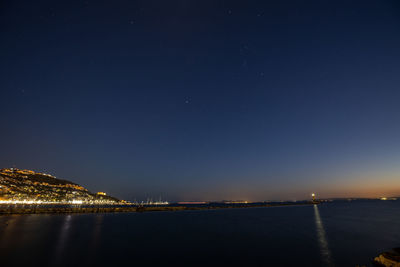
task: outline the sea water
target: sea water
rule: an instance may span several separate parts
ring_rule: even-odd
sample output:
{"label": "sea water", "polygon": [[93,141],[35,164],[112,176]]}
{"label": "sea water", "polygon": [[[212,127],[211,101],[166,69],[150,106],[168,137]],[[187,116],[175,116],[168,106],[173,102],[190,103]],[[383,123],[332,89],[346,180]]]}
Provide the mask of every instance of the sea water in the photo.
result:
{"label": "sea water", "polygon": [[258,208],[249,208],[164,212],[48,215],[12,215],[0,216],[0,266],[351,266],[362,265],[371,266],[371,260],[381,252],[400,246],[400,201],[360,201],[340,201],[318,205],[290,206]]}

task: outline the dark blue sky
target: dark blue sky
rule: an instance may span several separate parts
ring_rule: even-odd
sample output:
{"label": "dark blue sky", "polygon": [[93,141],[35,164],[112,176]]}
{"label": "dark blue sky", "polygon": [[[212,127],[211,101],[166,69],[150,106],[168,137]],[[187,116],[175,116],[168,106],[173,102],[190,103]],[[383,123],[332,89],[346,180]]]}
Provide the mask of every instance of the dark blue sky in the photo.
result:
{"label": "dark blue sky", "polygon": [[396,1],[281,1],[134,1],[121,1],[9,1],[0,5],[0,89],[1,148],[0,166],[43,171],[77,182],[94,191],[103,191],[127,199],[163,196],[169,200],[272,199],[305,199],[315,190],[322,197],[400,195],[400,4]]}

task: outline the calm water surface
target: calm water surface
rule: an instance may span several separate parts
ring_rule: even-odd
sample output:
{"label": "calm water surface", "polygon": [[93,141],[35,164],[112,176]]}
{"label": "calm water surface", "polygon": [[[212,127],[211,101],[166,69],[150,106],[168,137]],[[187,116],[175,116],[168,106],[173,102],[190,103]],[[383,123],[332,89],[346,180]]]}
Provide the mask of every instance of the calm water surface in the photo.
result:
{"label": "calm water surface", "polygon": [[354,266],[358,264],[370,265],[370,259],[385,250],[400,246],[400,201],[354,201],[352,202],[338,202],[316,206],[300,206],[284,207],[167,212],[59,215],[24,215],[0,216],[0,258],[1,266],[199,266]]}

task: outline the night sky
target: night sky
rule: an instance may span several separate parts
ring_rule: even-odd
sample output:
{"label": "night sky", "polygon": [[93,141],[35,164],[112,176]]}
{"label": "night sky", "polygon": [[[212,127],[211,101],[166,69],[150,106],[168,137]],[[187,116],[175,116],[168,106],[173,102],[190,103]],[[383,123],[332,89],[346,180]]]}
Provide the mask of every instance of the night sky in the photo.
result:
{"label": "night sky", "polygon": [[306,199],[315,191],[320,197],[376,197],[400,194],[400,1],[367,0],[305,1],[222,1],[210,0],[150,1],[28,1],[3,1],[0,5],[0,124],[0,168],[13,167],[45,172],[79,183],[93,191],[102,191],[129,200],[161,197],[168,200],[249,200]]}

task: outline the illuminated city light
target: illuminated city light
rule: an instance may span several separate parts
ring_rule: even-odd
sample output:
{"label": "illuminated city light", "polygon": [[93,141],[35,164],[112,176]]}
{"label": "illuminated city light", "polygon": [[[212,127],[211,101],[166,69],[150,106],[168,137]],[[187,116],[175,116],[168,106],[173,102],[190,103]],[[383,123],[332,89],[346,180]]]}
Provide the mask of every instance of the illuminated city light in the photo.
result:
{"label": "illuminated city light", "polygon": [[225,204],[248,204],[252,202],[247,201],[243,201],[237,200],[239,201],[224,201]]}
{"label": "illuminated city light", "polygon": [[193,205],[191,204],[196,205],[203,204],[207,204],[207,202],[178,202],[178,204],[187,205]]}
{"label": "illuminated city light", "polygon": [[315,202],[316,202],[316,194],[314,193],[311,194],[312,198],[312,201]]}
{"label": "illuminated city light", "polygon": [[134,202],[135,205],[143,205],[141,206],[146,205],[167,205],[170,203],[167,201],[149,201],[143,202],[143,201],[141,202]]}
{"label": "illuminated city light", "polygon": [[108,197],[106,193],[102,192],[95,194],[90,193],[86,188],[68,181],[62,180],[58,180],[56,177],[46,173],[39,173],[28,170],[21,170],[13,168],[7,169],[0,169],[0,204],[31,205],[46,205],[50,204],[55,205],[108,205],[129,204],[127,201],[121,201],[111,197]]}
{"label": "illuminated city light", "polygon": [[[7,199],[9,200],[0,200],[0,205],[3,204],[9,204],[30,205],[50,205],[48,204],[55,205],[71,205],[69,204],[78,205],[83,205],[81,204],[90,205],[118,205],[121,203],[117,203],[113,201],[101,200],[90,200],[86,201],[82,200],[71,200],[53,201],[33,200],[29,199],[19,200],[11,199]],[[131,203],[125,202],[123,203],[125,204],[129,204]]]}

